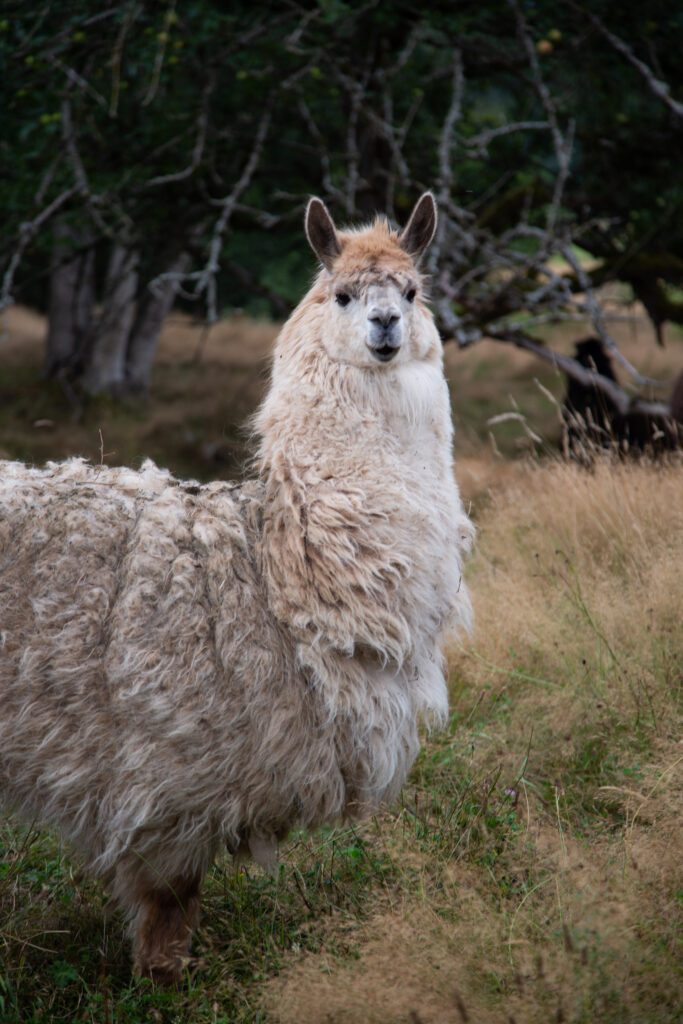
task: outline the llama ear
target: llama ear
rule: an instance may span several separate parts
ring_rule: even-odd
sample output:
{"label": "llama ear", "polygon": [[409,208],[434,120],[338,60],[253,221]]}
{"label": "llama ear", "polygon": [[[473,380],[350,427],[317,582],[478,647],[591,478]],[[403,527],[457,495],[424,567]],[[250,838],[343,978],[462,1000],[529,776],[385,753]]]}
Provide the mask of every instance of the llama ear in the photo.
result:
{"label": "llama ear", "polygon": [[312,197],[308,203],[305,216],[305,229],[307,238],[313,250],[325,268],[330,272],[335,259],[341,252],[341,246],[334,223],[323,201],[316,197]]}
{"label": "llama ear", "polygon": [[399,243],[403,249],[415,258],[419,258],[433,239],[437,224],[437,210],[435,198],[431,192],[425,192],[417,202],[407,224],[399,235]]}

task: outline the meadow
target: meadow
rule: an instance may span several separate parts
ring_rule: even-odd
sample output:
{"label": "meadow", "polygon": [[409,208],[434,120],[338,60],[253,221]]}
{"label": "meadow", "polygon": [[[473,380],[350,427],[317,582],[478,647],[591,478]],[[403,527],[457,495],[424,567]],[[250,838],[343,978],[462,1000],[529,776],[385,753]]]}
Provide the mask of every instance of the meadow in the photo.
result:
{"label": "meadow", "polygon": [[[477,525],[478,539],[467,571],[475,608],[475,633],[449,648],[451,714],[447,728],[429,735],[398,806],[361,826],[290,836],[274,879],[252,867],[236,872],[228,855],[216,865],[205,888],[203,916],[185,986],[174,993],[131,978],[123,923],[102,887],[86,878],[51,834],[4,819],[0,823],[0,1021],[9,1024],[86,1020],[98,1024],[272,1022],[276,1024],[547,1024],[674,1024],[683,1002],[681,826],[683,651],[683,464],[596,460],[589,470],[562,461],[556,450],[561,379],[523,354],[484,343],[471,353],[446,352],[458,431],[457,472]],[[38,377],[42,320],[21,309],[13,313],[0,370],[0,454],[37,461],[79,452],[97,461],[136,462],[144,452],[181,474],[205,478],[238,472],[249,446],[241,425],[261,393],[273,327],[233,318],[206,338],[178,317],[165,330],[153,395],[144,409],[96,403],[76,417],[56,384],[47,389]],[[622,327],[625,351],[647,353],[646,369],[663,376],[680,366],[680,338],[657,351],[639,322]],[[487,420],[504,410],[515,415],[493,426]],[[566,347],[581,334],[564,327]]]}

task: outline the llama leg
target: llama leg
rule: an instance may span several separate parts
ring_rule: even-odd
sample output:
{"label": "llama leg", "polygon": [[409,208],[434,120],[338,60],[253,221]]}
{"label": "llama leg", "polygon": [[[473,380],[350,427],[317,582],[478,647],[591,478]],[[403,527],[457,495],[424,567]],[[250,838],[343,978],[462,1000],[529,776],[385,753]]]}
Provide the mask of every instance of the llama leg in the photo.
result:
{"label": "llama leg", "polygon": [[201,879],[197,876],[177,878],[164,885],[157,885],[138,893],[139,901],[134,923],[133,957],[134,961],[134,971],[137,975],[150,977],[159,984],[170,985],[179,983],[188,960],[192,935],[198,921],[200,904],[199,890]]}

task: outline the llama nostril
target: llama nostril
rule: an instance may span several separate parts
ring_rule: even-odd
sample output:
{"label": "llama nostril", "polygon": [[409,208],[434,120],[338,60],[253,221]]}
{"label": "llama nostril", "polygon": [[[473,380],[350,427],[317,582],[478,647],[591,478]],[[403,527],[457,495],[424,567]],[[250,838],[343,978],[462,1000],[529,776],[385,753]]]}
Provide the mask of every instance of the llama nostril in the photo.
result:
{"label": "llama nostril", "polygon": [[369,318],[371,323],[379,325],[384,329],[387,330],[394,326],[394,324],[398,322],[399,318],[397,315],[388,312],[386,313],[379,313],[375,314]]}

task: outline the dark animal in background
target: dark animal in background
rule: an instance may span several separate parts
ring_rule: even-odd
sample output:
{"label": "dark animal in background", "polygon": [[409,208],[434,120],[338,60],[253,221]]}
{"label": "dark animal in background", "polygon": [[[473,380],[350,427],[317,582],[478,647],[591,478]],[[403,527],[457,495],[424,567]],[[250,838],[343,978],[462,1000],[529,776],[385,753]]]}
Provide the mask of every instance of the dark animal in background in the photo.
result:
{"label": "dark animal in background", "polygon": [[[590,446],[608,447],[613,442],[612,425],[620,412],[610,396],[596,387],[587,385],[568,376],[566,393],[563,405],[564,447],[571,454]],[[599,338],[587,338],[576,343],[574,357],[581,365],[598,373],[603,377],[616,382],[616,376],[610,359]]]}
{"label": "dark animal in background", "polygon": [[[611,396],[596,386],[588,385],[569,377],[562,411],[564,427],[563,436],[563,448],[570,456],[582,459],[593,448],[615,449],[624,455],[631,453],[637,455],[647,452],[657,454],[680,447],[683,443],[683,373],[674,390],[671,406],[671,414],[662,416],[635,408],[623,412]],[[590,337],[576,343],[574,359],[584,367],[617,384],[617,379],[611,359],[600,338]]]}
{"label": "dark animal in background", "polygon": [[679,425],[683,425],[683,370],[677,378],[674,386],[670,402],[671,416]]}

